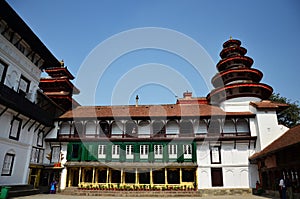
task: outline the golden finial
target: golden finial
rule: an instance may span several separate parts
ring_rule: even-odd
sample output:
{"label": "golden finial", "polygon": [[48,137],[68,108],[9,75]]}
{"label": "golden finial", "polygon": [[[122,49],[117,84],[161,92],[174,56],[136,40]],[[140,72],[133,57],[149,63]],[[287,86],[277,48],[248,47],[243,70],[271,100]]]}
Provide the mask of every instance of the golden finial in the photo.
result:
{"label": "golden finial", "polygon": [[61,67],[64,67],[64,60],[62,60],[60,61]]}
{"label": "golden finial", "polygon": [[230,36],[230,40],[232,40],[232,36]]}

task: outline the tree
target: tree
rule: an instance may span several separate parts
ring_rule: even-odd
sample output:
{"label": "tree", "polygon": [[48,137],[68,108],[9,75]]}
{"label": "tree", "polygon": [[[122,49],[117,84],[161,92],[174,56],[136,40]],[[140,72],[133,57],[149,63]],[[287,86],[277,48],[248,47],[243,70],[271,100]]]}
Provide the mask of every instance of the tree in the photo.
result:
{"label": "tree", "polygon": [[279,93],[273,93],[270,98],[271,101],[280,103],[284,103],[289,105],[289,108],[286,109],[278,113],[277,112],[278,118],[278,120],[279,124],[282,124],[290,128],[298,124],[300,124],[300,109],[299,102],[297,101],[291,101],[291,100],[281,96],[280,95]]}

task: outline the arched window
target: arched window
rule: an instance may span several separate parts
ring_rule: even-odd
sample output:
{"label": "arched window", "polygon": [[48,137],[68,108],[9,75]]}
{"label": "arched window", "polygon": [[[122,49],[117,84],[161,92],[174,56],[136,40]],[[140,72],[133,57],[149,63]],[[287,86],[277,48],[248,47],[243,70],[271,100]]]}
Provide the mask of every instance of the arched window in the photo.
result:
{"label": "arched window", "polygon": [[166,134],[171,134],[169,135],[179,134],[179,126],[176,121],[172,120],[168,122],[166,126]]}
{"label": "arched window", "polygon": [[72,129],[74,133],[74,136],[82,136],[83,134],[83,126],[81,122],[76,122],[72,125]]}
{"label": "arched window", "polygon": [[161,121],[154,121],[152,125],[153,131],[153,133],[152,131],[154,137],[163,137],[165,135],[166,131],[164,123]]}
{"label": "arched window", "polygon": [[221,131],[220,121],[218,119],[214,119],[212,118],[209,123],[208,129],[208,133],[219,134]]}
{"label": "arched window", "polygon": [[194,131],[192,122],[185,120],[183,120],[180,124],[180,135],[183,136],[190,136],[194,134]]}
{"label": "arched window", "polygon": [[101,121],[99,125],[100,127],[99,132],[100,130],[100,136],[104,136],[109,137],[110,133],[109,129],[109,125],[108,122],[104,121]]}
{"label": "arched window", "polygon": [[123,124],[120,122],[113,122],[111,128],[112,129],[111,132],[112,136],[119,136],[123,134]]}
{"label": "arched window", "polygon": [[231,134],[236,133],[235,125],[233,120],[231,119],[226,119],[224,123],[223,129],[223,133],[229,133]]}
{"label": "arched window", "polygon": [[85,132],[86,136],[95,136],[97,132],[96,133],[97,128],[97,124],[93,121],[88,121],[85,126]]}
{"label": "arched window", "polygon": [[127,121],[125,125],[125,131],[126,135],[131,135],[136,136],[138,132],[137,126],[135,122],[133,121]]}
{"label": "arched window", "polygon": [[63,122],[62,124],[61,122],[59,134],[60,135],[66,136],[64,135],[70,135],[70,133],[71,127],[69,122]]}
{"label": "arched window", "polygon": [[207,127],[207,123],[203,120],[200,120],[196,123],[195,128],[195,133],[198,134],[206,134],[208,131]]}
{"label": "arched window", "polygon": [[238,119],[236,125],[238,135],[240,133],[245,134],[250,133],[249,124],[247,119]]}
{"label": "arched window", "polygon": [[141,135],[149,135],[150,137],[150,123],[147,121],[141,121],[140,123],[139,121],[138,128],[138,134]]}
{"label": "arched window", "polygon": [[13,168],[15,156],[15,153],[11,150],[5,154],[3,162],[2,170],[1,175],[4,176],[11,176]]}

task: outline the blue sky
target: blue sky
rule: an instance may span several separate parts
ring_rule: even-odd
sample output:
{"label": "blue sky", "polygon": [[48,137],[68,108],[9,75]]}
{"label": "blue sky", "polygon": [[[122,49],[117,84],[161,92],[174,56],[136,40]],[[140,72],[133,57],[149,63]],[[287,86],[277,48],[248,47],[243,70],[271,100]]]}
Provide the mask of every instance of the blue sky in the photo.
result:
{"label": "blue sky", "polygon": [[[37,0],[8,0],[8,2],[59,60],[63,59],[71,72],[76,76],[81,76],[80,71],[91,52],[116,35],[138,28],[153,27],[162,28],[182,34],[201,45],[210,57],[214,65],[220,60],[219,54],[222,49],[222,44],[231,36],[242,41],[242,46],[248,50],[247,55],[254,59],[253,67],[262,71],[264,76],[261,82],[268,84],[273,87],[274,91],[294,101],[300,101],[299,77],[300,71],[299,57],[300,49],[300,2],[296,0],[256,0],[248,1],[232,0],[224,1],[212,0],[208,1],[200,0],[155,0],[151,1],[141,0],[88,0],[47,0],[43,1]],[[84,90],[76,99],[84,105],[130,104],[134,103],[135,95],[139,94],[140,104],[154,104],[175,103],[176,96],[181,97],[183,92],[187,90],[193,91],[193,96],[205,96],[209,93],[210,87],[203,77],[203,71],[197,71],[189,61],[178,55],[161,49],[153,48],[145,48],[131,51],[121,55],[110,64],[102,75],[96,79],[91,78],[95,68],[90,70],[91,75],[84,73],[87,85],[96,85],[96,90]],[[208,65],[207,58],[198,57],[203,60],[203,68],[211,67],[215,70],[214,66]],[[94,100],[84,99],[88,92],[93,93]],[[149,68],[155,69],[158,73],[145,72]],[[139,80],[130,82],[131,77],[138,78]],[[116,47],[107,51],[117,51],[119,47]],[[145,69],[144,73],[138,72],[141,67]],[[74,82],[82,90],[80,82]],[[174,48],[180,48],[181,44],[177,43]],[[190,54],[197,53],[191,50]],[[100,54],[98,59],[103,59]],[[157,82],[155,78],[161,78]],[[154,81],[149,81],[153,77]]]}

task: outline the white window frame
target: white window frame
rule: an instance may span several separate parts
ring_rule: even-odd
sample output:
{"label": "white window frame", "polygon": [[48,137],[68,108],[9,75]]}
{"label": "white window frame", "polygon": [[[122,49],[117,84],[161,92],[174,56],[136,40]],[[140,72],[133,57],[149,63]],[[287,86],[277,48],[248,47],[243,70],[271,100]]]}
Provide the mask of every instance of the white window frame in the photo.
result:
{"label": "white window frame", "polygon": [[183,148],[184,159],[192,159],[192,145],[190,144],[185,144],[184,143]]}
{"label": "white window frame", "polygon": [[134,146],[132,145],[126,145],[126,159],[133,159],[134,157]]}
{"label": "white window frame", "polygon": [[120,145],[112,145],[112,158],[114,159],[118,159],[120,156]]}
{"label": "white window frame", "polygon": [[175,144],[172,144],[168,145],[168,150],[169,158],[172,159],[177,159],[177,145]]}
{"label": "white window frame", "polygon": [[149,150],[149,146],[147,145],[140,145],[140,159],[148,159]]}
{"label": "white window frame", "polygon": [[163,157],[163,145],[154,145],[154,158],[157,159],[162,159]]}
{"label": "white window frame", "polygon": [[98,159],[102,159],[106,158],[106,147],[108,146],[104,145],[98,145]]}

